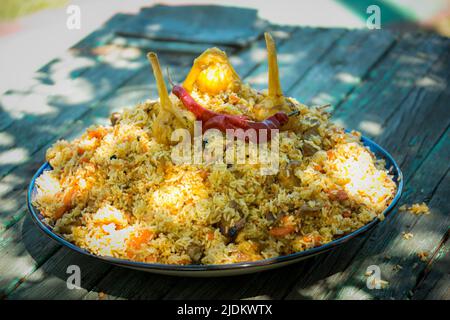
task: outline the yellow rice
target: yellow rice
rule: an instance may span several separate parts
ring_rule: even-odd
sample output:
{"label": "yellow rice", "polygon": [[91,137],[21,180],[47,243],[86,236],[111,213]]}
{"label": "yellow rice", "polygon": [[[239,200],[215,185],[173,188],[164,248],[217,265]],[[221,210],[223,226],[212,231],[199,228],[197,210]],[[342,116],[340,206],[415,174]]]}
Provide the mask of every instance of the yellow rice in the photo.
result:
{"label": "yellow rice", "polygon": [[[311,108],[289,98],[290,108],[301,112],[279,136],[280,170],[276,175],[262,175],[257,164],[228,165],[224,164],[173,164],[171,158],[172,145],[159,144],[152,134],[152,129],[158,110],[158,101],[147,101],[123,112],[118,123],[107,127],[97,126],[91,127],[79,138],[72,141],[58,141],[48,151],[46,156],[53,169],[44,173],[37,180],[37,195],[34,202],[57,232],[73,243],[95,254],[139,261],[173,264],[220,264],[259,260],[300,251],[329,242],[361,227],[380,215],[392,200],[396,187],[384,166],[366,147],[362,146],[359,132],[347,133],[329,121],[329,114],[319,108]],[[224,93],[210,100],[194,90],[192,95],[206,107],[223,113],[244,114],[255,119],[254,108],[267,94],[259,93],[243,84],[238,93]],[[178,109],[184,108],[175,96],[170,97]],[[228,234],[233,227],[237,230],[235,235]]]}

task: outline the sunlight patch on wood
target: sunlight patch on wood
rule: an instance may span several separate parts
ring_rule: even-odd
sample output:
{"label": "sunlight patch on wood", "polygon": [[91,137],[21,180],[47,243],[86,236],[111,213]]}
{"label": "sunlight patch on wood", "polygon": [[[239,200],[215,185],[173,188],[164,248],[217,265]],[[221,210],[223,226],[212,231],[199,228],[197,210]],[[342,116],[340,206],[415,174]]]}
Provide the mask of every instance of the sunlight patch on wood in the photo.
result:
{"label": "sunlight patch on wood", "polygon": [[278,53],[277,56],[277,58],[279,62],[279,64],[291,64],[298,60],[303,58],[305,55],[305,53],[294,54],[290,53]]}
{"label": "sunlight patch on wood", "polygon": [[68,79],[58,82],[58,84],[54,86],[54,92],[58,94],[50,97],[52,104],[80,104],[87,103],[95,97],[96,93],[99,89],[109,85],[107,80],[103,79],[96,83],[96,86],[88,80],[84,78],[78,78],[74,80]]}
{"label": "sunlight patch on wood", "polygon": [[252,61],[257,62],[261,61],[265,59],[266,59],[267,53],[265,48],[257,48],[253,49],[250,55]]}
{"label": "sunlight patch on wood", "polygon": [[354,76],[348,73],[344,72],[339,72],[341,73],[336,74],[336,79],[342,82],[349,84],[358,84],[360,81],[360,77]]}
{"label": "sunlight patch on wood", "polygon": [[[39,73],[43,76],[49,76],[51,80],[55,82],[60,81],[65,79],[69,79],[78,71],[89,68],[95,66],[96,62],[92,57],[78,56],[74,57],[73,54],[66,53],[61,59],[51,64],[49,70]],[[67,67],[69,64],[70,68]]]}
{"label": "sunlight patch on wood", "polygon": [[13,145],[14,141],[14,136],[6,132],[0,132],[0,147],[8,147]]}
{"label": "sunlight patch on wood", "polygon": [[2,105],[11,118],[16,119],[20,119],[27,115],[42,115],[51,114],[56,112],[56,108],[50,106],[47,102],[47,97],[45,94],[32,92],[33,93],[22,93],[18,92],[10,95],[4,95],[2,101]]}
{"label": "sunlight patch on wood", "polygon": [[445,88],[445,81],[442,79],[434,79],[428,76],[427,76],[417,79],[416,84],[416,86],[421,87],[432,88],[435,90],[444,90]]}

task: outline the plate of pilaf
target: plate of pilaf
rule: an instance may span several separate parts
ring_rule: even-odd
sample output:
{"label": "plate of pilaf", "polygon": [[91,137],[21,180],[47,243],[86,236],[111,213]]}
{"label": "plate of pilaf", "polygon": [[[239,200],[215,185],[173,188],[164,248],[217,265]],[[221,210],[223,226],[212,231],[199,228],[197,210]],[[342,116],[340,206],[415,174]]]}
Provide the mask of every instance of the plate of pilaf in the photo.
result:
{"label": "plate of pilaf", "polygon": [[157,273],[185,276],[217,276],[250,273],[283,266],[330,250],[367,231],[390,215],[401,195],[403,185],[402,174],[393,157],[381,147],[356,131],[345,130],[332,122],[326,106],[310,107],[283,95],[279,78],[275,44],[271,36],[265,33],[268,55],[268,89],[260,92],[240,80],[224,52],[216,48],[208,49],[197,58],[182,84],[172,84],[169,94],[156,53],[147,54],[158,86],[159,100],[149,100],[111,116],[111,126],[91,126],[79,137],[72,141],[60,140],[47,150],[46,161],[32,178],[27,195],[28,207],[38,227],[59,243],[78,252],[117,265]]}

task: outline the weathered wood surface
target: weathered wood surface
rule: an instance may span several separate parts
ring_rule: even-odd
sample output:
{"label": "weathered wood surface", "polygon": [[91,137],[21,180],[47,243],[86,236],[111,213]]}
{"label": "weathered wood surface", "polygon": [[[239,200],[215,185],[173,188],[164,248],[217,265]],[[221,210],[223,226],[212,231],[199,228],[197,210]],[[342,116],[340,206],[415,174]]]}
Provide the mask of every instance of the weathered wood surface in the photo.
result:
{"label": "weathered wood surface", "polygon": [[136,35],[152,39],[181,42],[207,43],[211,43],[223,45],[244,46],[257,39],[264,31],[268,24],[267,22],[257,17],[257,11],[250,9],[239,9],[231,7],[215,6],[208,5],[204,6],[173,6],[157,5],[150,8],[144,8],[136,20],[136,25],[126,25],[117,33],[128,35]]}
{"label": "weathered wood surface", "polygon": [[[449,100],[450,40],[429,34],[396,34],[386,31],[355,31],[340,29],[320,29],[271,26],[257,19],[254,11],[237,12],[237,16],[246,16],[249,20],[228,30],[224,20],[215,24],[218,32],[202,33],[173,33],[173,17],[185,12],[178,7],[158,6],[143,10],[137,15],[119,15],[71,49],[66,56],[56,59],[38,71],[30,86],[9,91],[1,97],[0,194],[0,294],[4,298],[96,299],[100,296],[114,299],[247,298],[300,299],[449,298],[448,249],[449,204],[450,116]],[[180,80],[187,71],[193,58],[205,48],[217,44],[227,51],[236,69],[244,80],[259,88],[266,87],[265,45],[260,33],[269,28],[277,38],[282,85],[286,93],[307,104],[333,103],[333,118],[350,129],[356,129],[373,138],[392,153],[402,167],[406,185],[402,203],[427,202],[433,211],[430,216],[415,216],[408,213],[398,213],[369,233],[332,252],[277,270],[231,278],[187,279],[149,274],[115,267],[74,253],[45,237],[32,223],[26,212],[24,197],[26,187],[33,173],[44,159],[45,150],[58,138],[72,139],[91,124],[106,123],[109,113],[154,96],[156,91],[150,68],[145,60],[145,51],[155,50],[176,79]],[[368,290],[365,283],[367,267],[375,264],[381,268],[382,278],[390,282],[383,290]],[[68,291],[66,268],[74,263],[82,268],[82,289]],[[211,16],[207,16],[205,7],[189,7],[188,11],[196,17],[195,31],[211,26]],[[429,260],[424,263],[416,257],[419,251],[429,252]],[[402,232],[412,232],[415,236],[409,240],[402,239]],[[214,7],[215,16],[220,16],[221,7]],[[187,24],[190,17],[178,23]],[[227,30],[232,37],[224,38]],[[222,14],[229,15],[229,7]]]}

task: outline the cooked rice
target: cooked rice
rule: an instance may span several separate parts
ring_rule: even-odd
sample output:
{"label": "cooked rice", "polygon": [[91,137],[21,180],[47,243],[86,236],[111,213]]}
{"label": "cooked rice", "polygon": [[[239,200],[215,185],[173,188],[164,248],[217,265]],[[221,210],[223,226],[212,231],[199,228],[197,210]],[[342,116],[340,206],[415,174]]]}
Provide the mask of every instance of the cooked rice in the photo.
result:
{"label": "cooked rice", "polygon": [[[139,261],[173,264],[219,264],[258,260],[300,251],[327,243],[361,227],[382,214],[393,198],[396,187],[384,166],[360,141],[360,134],[356,132],[347,133],[329,121],[329,114],[320,108],[310,108],[289,98],[289,109],[300,110],[300,115],[291,121],[287,130],[279,132],[280,172],[273,175],[262,175],[257,164],[192,164],[174,165],[171,159],[172,146],[159,143],[151,133],[158,110],[158,101],[147,101],[123,112],[115,126],[95,126],[90,128],[79,138],[72,141],[58,141],[47,151],[47,159],[54,170],[45,172],[36,180],[37,192],[34,202],[57,232],[73,243],[95,254]],[[239,92],[225,92],[211,99],[203,96],[195,90],[192,95],[205,106],[216,111],[233,114],[244,114],[254,119],[258,118],[256,109],[268,94],[258,92],[243,84]],[[184,108],[175,96],[170,97],[177,108]],[[167,124],[169,131],[178,127],[175,122]]]}
{"label": "cooked rice", "polygon": [[426,203],[422,202],[423,203],[416,203],[408,206],[407,204],[403,205],[398,209],[401,211],[407,211],[416,215],[420,215],[422,214],[426,215],[430,214],[430,210]]}

